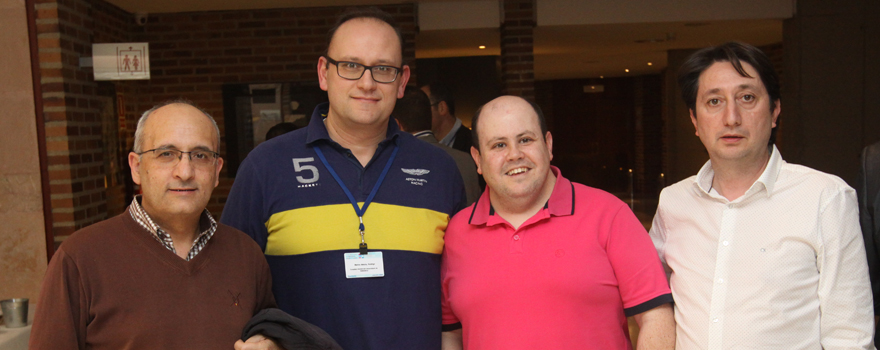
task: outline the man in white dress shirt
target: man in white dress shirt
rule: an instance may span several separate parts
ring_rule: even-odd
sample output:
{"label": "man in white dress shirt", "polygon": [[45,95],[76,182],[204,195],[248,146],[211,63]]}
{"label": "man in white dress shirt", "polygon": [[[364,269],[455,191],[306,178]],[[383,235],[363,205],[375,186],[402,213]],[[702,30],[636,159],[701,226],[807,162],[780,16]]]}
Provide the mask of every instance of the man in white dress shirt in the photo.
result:
{"label": "man in white dress shirt", "polygon": [[711,158],[697,174],[663,190],[650,234],[670,277],[670,284],[675,302],[676,349],[873,349],[872,297],[863,242],[861,238],[855,192],[838,177],[784,161],[774,144],[775,132],[781,107],[778,78],[768,57],[756,47],[734,42],[700,50],[692,55],[679,71],[679,84],[697,134]]}

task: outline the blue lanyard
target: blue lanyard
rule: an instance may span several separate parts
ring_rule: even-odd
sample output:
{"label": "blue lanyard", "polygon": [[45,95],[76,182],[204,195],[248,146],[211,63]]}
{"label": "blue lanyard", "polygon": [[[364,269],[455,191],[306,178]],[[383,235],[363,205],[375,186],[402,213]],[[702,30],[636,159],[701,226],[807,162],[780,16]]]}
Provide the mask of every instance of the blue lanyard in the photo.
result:
{"label": "blue lanyard", "polygon": [[380,186],[383,182],[398,152],[399,146],[395,145],[391,155],[384,168],[367,198],[362,208],[359,207],[353,195],[326,159],[322,152],[316,144],[313,148],[319,158],[350,200],[359,219],[359,233],[361,238],[361,242],[359,246],[359,254],[367,254],[367,245],[364,238],[365,228],[363,221],[363,216],[377,193]]}

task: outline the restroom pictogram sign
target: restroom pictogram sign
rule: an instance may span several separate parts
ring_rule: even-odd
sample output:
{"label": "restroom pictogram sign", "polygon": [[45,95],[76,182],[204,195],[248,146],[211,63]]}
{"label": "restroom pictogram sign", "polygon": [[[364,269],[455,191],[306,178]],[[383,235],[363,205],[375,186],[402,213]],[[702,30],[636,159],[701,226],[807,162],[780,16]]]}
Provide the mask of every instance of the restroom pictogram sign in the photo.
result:
{"label": "restroom pictogram sign", "polygon": [[150,79],[149,60],[149,52],[148,43],[113,43],[111,44],[93,44],[93,57],[95,80],[131,80]]}

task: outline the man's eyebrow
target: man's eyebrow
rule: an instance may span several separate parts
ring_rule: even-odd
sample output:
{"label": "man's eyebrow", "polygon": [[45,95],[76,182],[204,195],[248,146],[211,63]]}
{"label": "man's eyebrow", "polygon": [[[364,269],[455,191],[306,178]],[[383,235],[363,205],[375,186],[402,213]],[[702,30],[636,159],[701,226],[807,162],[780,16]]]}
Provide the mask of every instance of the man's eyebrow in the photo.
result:
{"label": "man's eyebrow", "polygon": [[[737,91],[744,90],[759,90],[759,86],[755,84],[746,83],[742,84],[741,84],[736,87]],[[721,92],[723,90],[720,88],[714,88],[706,91],[705,94],[716,94]]]}
{"label": "man's eyebrow", "polygon": [[[358,57],[354,56],[341,56],[343,57],[336,61],[344,61],[353,62],[366,65],[364,61]],[[375,65],[393,65],[394,60],[390,59],[381,59],[377,60]]]}
{"label": "man's eyebrow", "polygon": [[202,151],[206,151],[215,152],[210,147],[206,146],[197,146],[193,148],[189,151],[199,150]]}
{"label": "man's eyebrow", "polygon": [[175,145],[171,144],[164,144],[153,148],[155,149],[172,150],[176,150],[178,149]]}
{"label": "man's eyebrow", "polygon": [[525,136],[535,136],[535,133],[532,131],[526,131],[521,133],[516,136],[518,138]]}
{"label": "man's eyebrow", "polygon": [[499,136],[497,137],[491,138],[487,140],[487,143],[494,143],[492,142],[507,140],[507,138],[503,136]]}
{"label": "man's eyebrow", "polygon": [[[155,149],[170,150],[181,150],[173,144],[165,144],[160,146],[153,148]],[[201,145],[199,146],[193,147],[190,151],[198,150],[203,151],[209,151],[214,152],[210,147]]]}
{"label": "man's eyebrow", "polygon": [[393,65],[393,60],[384,59],[380,59],[376,62],[382,65]]}

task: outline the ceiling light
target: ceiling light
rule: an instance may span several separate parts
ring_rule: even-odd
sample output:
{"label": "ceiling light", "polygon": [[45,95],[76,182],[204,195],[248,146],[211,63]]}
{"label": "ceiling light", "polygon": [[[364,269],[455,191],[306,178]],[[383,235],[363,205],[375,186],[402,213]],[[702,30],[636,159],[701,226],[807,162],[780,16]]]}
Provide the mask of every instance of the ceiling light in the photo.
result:
{"label": "ceiling light", "polygon": [[604,92],[604,85],[598,84],[600,85],[585,85],[583,88],[583,92],[586,93],[599,93]]}
{"label": "ceiling light", "polygon": [[599,79],[600,77],[600,79],[604,79],[604,76],[600,75]]}
{"label": "ceiling light", "polygon": [[652,66],[652,62],[647,62],[648,67],[649,66]]}
{"label": "ceiling light", "polygon": [[486,46],[485,45],[481,45],[477,48],[482,49],[486,49]]}
{"label": "ceiling light", "polygon": [[631,71],[629,69],[625,69],[625,72],[629,73],[627,72]]}

